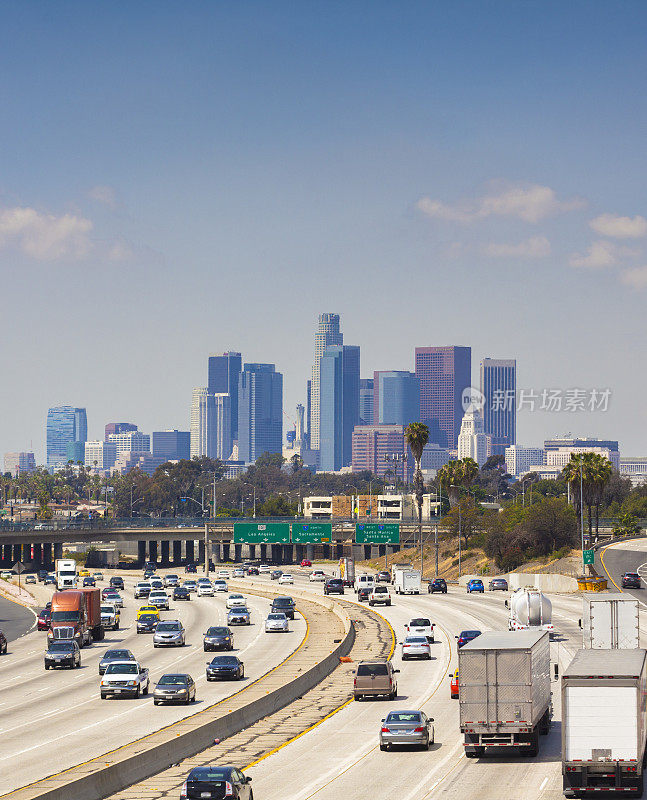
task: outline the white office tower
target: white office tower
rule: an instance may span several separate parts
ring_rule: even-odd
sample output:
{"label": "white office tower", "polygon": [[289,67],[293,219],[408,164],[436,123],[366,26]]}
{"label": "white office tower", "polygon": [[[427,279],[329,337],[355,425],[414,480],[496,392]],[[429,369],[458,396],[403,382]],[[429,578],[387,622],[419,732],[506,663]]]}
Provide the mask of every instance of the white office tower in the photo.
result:
{"label": "white office tower", "polygon": [[530,471],[531,466],[545,465],[545,452],[543,448],[524,447],[519,445],[513,445],[505,449],[505,453],[506,471],[511,475],[517,478]]}
{"label": "white office tower", "polygon": [[304,406],[299,403],[296,407],[295,441],[295,446],[303,447],[304,439],[304,432],[305,410]]}
{"label": "white office tower", "polygon": [[458,459],[472,458],[479,466],[483,465],[491,453],[491,437],[485,434],[483,417],[480,411],[475,405],[471,404],[467,409],[463,417],[458,440]]}
{"label": "white office tower", "polygon": [[115,464],[117,456],[117,449],[115,444],[111,442],[101,441],[85,441],[84,457],[85,467],[99,471],[105,471],[111,469]]}
{"label": "white office tower", "polygon": [[230,458],[232,451],[231,426],[231,399],[229,394],[219,393],[210,393],[206,387],[194,388],[191,409],[190,438],[190,454],[191,458],[204,456],[226,460]]}
{"label": "white office tower", "polygon": [[150,452],[150,435],[137,431],[129,431],[129,432],[114,434],[109,434],[108,438],[108,442],[116,447],[117,458],[121,452],[130,452],[145,453]]}
{"label": "white office tower", "polygon": [[343,345],[343,335],[340,331],[340,321],[339,314],[319,314],[319,322],[317,331],[315,335],[315,350],[311,384],[310,449],[319,451],[320,445],[320,361],[326,349],[332,345]]}

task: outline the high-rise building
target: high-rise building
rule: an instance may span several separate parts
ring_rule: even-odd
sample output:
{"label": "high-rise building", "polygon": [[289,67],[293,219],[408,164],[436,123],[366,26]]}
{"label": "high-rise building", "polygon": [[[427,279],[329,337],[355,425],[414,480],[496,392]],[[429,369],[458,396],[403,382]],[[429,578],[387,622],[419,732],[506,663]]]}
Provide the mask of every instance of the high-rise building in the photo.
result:
{"label": "high-rise building", "polygon": [[150,436],[137,430],[122,433],[110,434],[107,441],[115,446],[117,455],[122,452],[135,452],[142,453],[150,452]]}
{"label": "high-rise building", "polygon": [[66,449],[66,463],[71,461],[74,464],[85,464],[85,442],[68,442]]}
{"label": "high-rise building", "polygon": [[230,458],[232,450],[231,423],[231,396],[227,393],[210,393],[208,387],[194,389],[191,412],[190,458],[205,456],[225,460]]}
{"label": "high-rise building", "polygon": [[311,392],[312,382],[309,378],[306,383],[306,399],[305,422],[305,431],[307,444],[310,448],[311,438]]}
{"label": "high-rise building", "polygon": [[233,440],[238,440],[238,392],[239,378],[241,371],[242,361],[241,352],[226,352],[221,355],[210,356],[208,362],[208,391],[213,394],[229,394],[231,398],[231,435]]}
{"label": "high-rise building", "polygon": [[360,348],[356,346],[338,345],[330,345],[322,354],[320,366],[320,455],[319,460],[320,468],[325,471],[335,471],[351,464],[352,458],[352,434],[355,426],[359,424],[359,398]]}
{"label": "high-rise building", "polygon": [[4,454],[4,473],[10,473],[14,477],[18,477],[21,473],[33,471],[36,467],[34,453],[30,452],[15,452]]}
{"label": "high-rise building", "polygon": [[283,378],[282,373],[276,372],[274,364],[245,363],[239,379],[238,408],[239,421],[238,426],[238,458],[246,463],[252,463],[264,453],[282,453]]}
{"label": "high-rise building", "polygon": [[117,448],[114,442],[102,441],[86,441],[84,448],[84,459],[85,467],[99,471],[106,471],[112,468],[115,464],[117,456]]}
{"label": "high-rise building", "polygon": [[343,335],[340,331],[340,318],[338,314],[326,313],[319,315],[318,327],[315,336],[315,346],[314,361],[312,370],[311,389],[310,436],[310,447],[314,450],[320,449],[320,361],[326,349],[330,346],[343,346]]}
{"label": "high-rise building", "polygon": [[412,479],[415,464],[411,453],[405,441],[403,425],[373,425],[365,426],[359,425],[354,428],[352,435],[352,472],[359,472],[367,470],[380,477],[389,474],[393,477],[394,469],[400,481],[407,482]]}
{"label": "high-rise building", "polygon": [[110,435],[137,431],[138,428],[136,424],[125,422],[113,422],[105,425],[104,438],[107,442]]}
{"label": "high-rise building", "polygon": [[181,460],[190,458],[190,432],[186,431],[172,430],[165,431],[154,431],[152,434],[152,454],[156,457],[162,458],[166,461]]}
{"label": "high-rise building", "polygon": [[462,420],[458,441],[458,459],[472,458],[479,466],[483,465],[491,454],[491,437],[485,434],[483,418],[479,408],[472,404],[466,410]]}
{"label": "high-rise building", "polygon": [[531,466],[545,464],[545,452],[543,448],[529,447],[524,447],[516,444],[510,446],[505,449],[505,453],[506,471],[514,477],[518,477],[529,471]]}
{"label": "high-rise building", "polygon": [[360,425],[372,425],[374,421],[373,405],[374,405],[374,379],[360,379],[359,394],[359,405]]}
{"label": "high-rise building", "polygon": [[445,347],[419,347],[415,349],[415,373],[419,380],[420,394],[420,420],[429,427],[431,442],[439,444],[443,448],[456,448],[463,412],[463,392],[471,385],[471,347],[447,346]]}
{"label": "high-rise building", "polygon": [[86,409],[67,406],[49,408],[47,415],[47,466],[60,466],[67,463],[67,443],[72,442],[85,442],[87,438],[87,420]]}
{"label": "high-rise building", "polygon": [[375,424],[386,424],[407,425],[412,422],[419,421],[420,409],[420,395],[419,380],[415,373],[404,371],[376,371],[374,375],[373,418]]}
{"label": "high-rise building", "polygon": [[504,455],[505,448],[516,443],[516,359],[496,359],[484,358],[480,364],[480,389],[484,404],[483,408],[484,428],[485,434],[492,437],[492,455]]}

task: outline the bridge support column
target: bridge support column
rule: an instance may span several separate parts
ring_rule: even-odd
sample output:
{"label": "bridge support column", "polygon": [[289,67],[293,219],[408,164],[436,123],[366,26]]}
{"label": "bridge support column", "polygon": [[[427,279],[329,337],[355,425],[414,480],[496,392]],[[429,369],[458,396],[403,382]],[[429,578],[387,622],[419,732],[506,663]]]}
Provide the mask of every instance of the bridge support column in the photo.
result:
{"label": "bridge support column", "polygon": [[234,544],[234,561],[239,564],[243,559],[242,553],[243,545],[241,544]]}
{"label": "bridge support column", "polygon": [[378,545],[371,545],[370,548],[370,558],[373,559],[377,559],[381,555],[380,551],[382,546]]}
{"label": "bridge support column", "polygon": [[158,542],[151,540],[149,543],[149,560],[157,564],[158,558]]}
{"label": "bridge support column", "polygon": [[371,555],[372,545],[362,545],[363,551],[362,560],[367,560],[371,558]]}
{"label": "bridge support column", "polygon": [[255,560],[256,556],[256,545],[249,545],[248,550],[248,559],[251,560]]}
{"label": "bridge support column", "polygon": [[179,540],[174,540],[172,543],[172,562],[174,566],[180,565],[182,558],[182,542]]}
{"label": "bridge support column", "polygon": [[222,561],[227,563],[230,559],[230,544],[228,543],[223,543],[222,546]]}
{"label": "bridge support column", "polygon": [[61,543],[55,542],[53,546],[54,548],[54,560],[62,558],[63,554],[63,544]]}
{"label": "bridge support column", "polygon": [[204,540],[198,540],[198,564],[204,566],[205,556],[205,545]]}
{"label": "bridge support column", "polygon": [[222,547],[220,542],[214,542],[212,546],[213,559],[215,564],[222,563]]}
{"label": "bridge support column", "polygon": [[337,559],[339,559],[343,557],[344,553],[344,547],[343,543],[336,543],[334,547],[335,557]]}
{"label": "bridge support column", "polygon": [[187,540],[185,543],[185,547],[186,563],[195,563],[195,557],[194,540]]}
{"label": "bridge support column", "polygon": [[12,562],[12,545],[2,545],[2,556],[3,566],[7,567],[11,566]]}
{"label": "bridge support column", "polygon": [[21,561],[25,564],[32,562],[31,553],[31,544],[22,544],[22,556]]}
{"label": "bridge support column", "polygon": [[34,557],[33,559],[35,564],[40,568],[42,564],[42,543],[36,543],[33,545]]}
{"label": "bridge support column", "polygon": [[146,541],[140,540],[138,542],[138,567],[142,568],[146,560]]}
{"label": "bridge support column", "polygon": [[267,545],[263,544],[262,543],[259,547],[260,551],[260,560],[263,564],[267,562]]}
{"label": "bridge support column", "polygon": [[312,544],[307,544],[306,547],[306,558],[311,561],[314,559],[314,547],[316,547]]}
{"label": "bridge support column", "polygon": [[170,563],[170,541],[164,539],[161,543],[161,562],[162,566],[168,566]]}

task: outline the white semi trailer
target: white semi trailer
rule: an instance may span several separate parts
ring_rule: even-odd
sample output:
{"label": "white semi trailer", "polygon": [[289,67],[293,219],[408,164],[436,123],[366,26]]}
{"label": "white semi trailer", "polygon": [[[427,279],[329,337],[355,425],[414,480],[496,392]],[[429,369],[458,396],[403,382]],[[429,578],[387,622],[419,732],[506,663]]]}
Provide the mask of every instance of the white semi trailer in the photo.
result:
{"label": "white semi trailer", "polygon": [[583,648],[588,649],[635,649],[640,647],[639,632],[639,613],[640,603],[635,597],[610,592],[585,594],[583,598],[583,611],[581,625],[583,633]]}

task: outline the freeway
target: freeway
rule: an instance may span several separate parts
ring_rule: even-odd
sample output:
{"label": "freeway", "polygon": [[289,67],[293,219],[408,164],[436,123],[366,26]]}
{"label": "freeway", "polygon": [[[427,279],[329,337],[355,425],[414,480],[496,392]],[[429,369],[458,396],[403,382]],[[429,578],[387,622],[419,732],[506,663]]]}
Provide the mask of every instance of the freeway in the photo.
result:
{"label": "freeway", "polygon": [[[398,700],[352,702],[308,733],[249,769],[256,797],[273,800],[290,796],[291,800],[335,800],[339,797],[385,799],[396,795],[403,800],[434,798],[473,800],[531,799],[544,800],[562,798],[560,754],[561,750],[558,682],[553,682],[554,722],[548,737],[542,738],[540,757],[533,759],[510,756],[466,760],[458,727],[458,703],[449,697],[449,673],[457,666],[455,635],[464,628],[507,629],[507,614],[503,594],[466,595],[465,590],[455,588],[446,595],[394,597],[392,607],[379,610],[392,624],[399,643],[403,639],[404,625],[412,616],[427,615],[436,623],[439,641],[431,647],[435,658],[430,662],[402,662],[398,645],[392,658],[400,671]],[[377,744],[380,721],[392,709],[421,708],[435,720],[435,743],[427,753],[410,749],[381,752]],[[553,661],[565,667],[582,641],[578,623],[581,612],[580,597],[552,596],[555,625],[559,633],[551,647]],[[297,582],[298,588],[319,593],[321,588]]]}
{"label": "freeway", "polygon": [[647,584],[647,539],[634,539],[602,547],[596,554],[596,568],[599,574],[609,579],[609,590],[614,591],[620,591],[630,594],[640,600],[646,602],[644,588],[639,590],[621,589],[621,575],[625,572],[638,572],[643,580],[643,584]]}
{"label": "freeway", "polygon": [[[181,619],[187,631],[187,644],[184,648],[154,649],[151,635],[137,635],[134,623],[136,609],[145,602],[133,599],[132,588],[141,573],[121,573],[126,581],[120,631],[107,631],[104,640],[82,650],[82,669],[44,671],[43,656],[46,633],[34,631],[16,641],[7,657],[3,657],[0,678],[0,732],[3,744],[0,754],[0,793],[6,792],[127,743],[203,709],[235,692],[279,663],[300,644],[305,634],[305,621],[299,617],[292,622],[289,634],[265,634],[263,624],[271,603],[267,599],[250,595],[248,605],[252,613],[252,626],[234,628],[235,653],[245,662],[245,682],[206,682],[205,664],[213,655],[202,651],[202,635],[209,625],[226,624],[225,594],[194,599],[189,602],[171,603],[170,612],[161,611],[161,619]],[[150,672],[152,685],[164,672],[181,671],[192,673],[197,685],[197,702],[189,706],[153,706],[152,696],[135,699],[99,700],[98,663],[104,651],[111,647],[128,647]]]}
{"label": "freeway", "polygon": [[33,612],[21,605],[6,599],[0,596],[0,628],[6,636],[8,642],[12,642],[32,630],[36,623],[36,618]]}

